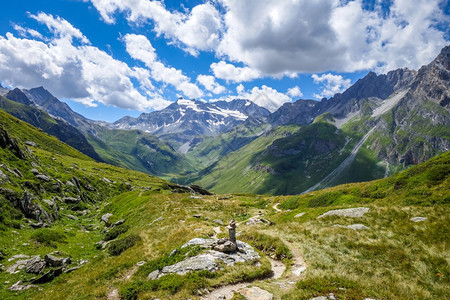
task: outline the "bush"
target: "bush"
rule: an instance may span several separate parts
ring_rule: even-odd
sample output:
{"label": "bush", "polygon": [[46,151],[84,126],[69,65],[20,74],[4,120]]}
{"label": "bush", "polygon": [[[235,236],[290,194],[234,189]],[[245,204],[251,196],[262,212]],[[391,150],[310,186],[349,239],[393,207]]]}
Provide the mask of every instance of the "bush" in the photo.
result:
{"label": "bush", "polygon": [[32,240],[33,239],[37,242],[44,245],[55,248],[57,247],[56,242],[65,243],[67,243],[66,239],[66,235],[64,233],[51,229],[43,228],[35,230],[31,236]]}
{"label": "bush", "polygon": [[130,235],[126,237],[121,239],[116,240],[110,243],[108,247],[108,253],[111,255],[115,256],[119,255],[126,250],[134,246],[137,242],[141,241],[141,237],[137,235]]}
{"label": "bush", "polygon": [[106,232],[104,240],[107,241],[113,240],[114,239],[118,237],[119,235],[124,233],[128,231],[129,227],[130,226],[124,225],[120,225],[115,227],[114,227],[107,232]]}

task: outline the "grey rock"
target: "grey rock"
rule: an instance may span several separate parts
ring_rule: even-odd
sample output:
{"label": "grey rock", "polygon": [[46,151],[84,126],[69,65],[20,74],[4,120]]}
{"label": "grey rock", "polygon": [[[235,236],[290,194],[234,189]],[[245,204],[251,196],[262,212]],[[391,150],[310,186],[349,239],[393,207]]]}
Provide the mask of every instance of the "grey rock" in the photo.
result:
{"label": "grey rock", "polygon": [[50,266],[54,267],[63,266],[67,265],[71,263],[71,259],[69,257],[65,258],[61,257],[57,257],[51,254],[47,254],[44,258],[45,262]]}
{"label": "grey rock", "polygon": [[9,290],[14,291],[19,291],[26,290],[30,288],[37,287],[34,285],[21,285],[22,281],[19,281],[17,282],[10,287]]}
{"label": "grey rock", "polygon": [[25,266],[25,272],[30,273],[37,274],[41,272],[45,267],[46,266],[46,262],[39,256],[36,256],[28,260]]}
{"label": "grey rock", "polygon": [[101,219],[105,224],[108,228],[111,225],[110,220],[110,218],[114,215],[110,213],[108,213],[104,215],[101,218]]}
{"label": "grey rock", "polygon": [[320,218],[331,216],[353,217],[363,217],[365,213],[367,213],[370,209],[371,208],[364,207],[360,207],[356,208],[342,209],[335,210],[331,210],[317,217]]}
{"label": "grey rock", "polygon": [[220,225],[224,225],[224,222],[220,219],[215,219],[211,222],[216,223]]}
{"label": "grey rock", "polygon": [[64,184],[68,186],[74,187],[75,185],[73,182],[69,180],[70,181],[68,181]]}
{"label": "grey rock", "polygon": [[25,141],[25,144],[29,146],[36,147],[37,146],[35,142],[31,141]]}
{"label": "grey rock", "polygon": [[37,222],[39,223],[30,223],[30,227],[34,228],[35,229],[44,227],[46,225],[42,222]]}
{"label": "grey rock", "polygon": [[63,200],[66,204],[78,204],[81,200],[79,198],[69,197],[64,197]]}
{"label": "grey rock", "polygon": [[271,223],[271,222],[263,218],[257,216],[249,219],[248,220],[246,223],[246,225],[256,225],[261,224],[270,225]]}
{"label": "grey rock", "polygon": [[64,273],[70,273],[81,268],[81,265],[73,267],[72,267],[65,270],[64,269]]}
{"label": "grey rock", "polygon": [[33,168],[29,171],[32,173],[35,175],[41,174],[40,173],[37,169]]}
{"label": "grey rock", "polygon": [[215,240],[213,239],[196,238],[192,239],[180,247],[183,248],[190,246],[197,246],[195,245],[201,246],[205,248],[210,248],[214,246],[215,242]]}
{"label": "grey rock", "polygon": [[67,218],[74,220],[78,220],[80,219],[76,216],[70,214],[66,216],[68,217]]}
{"label": "grey rock", "polygon": [[345,225],[335,224],[337,225],[333,225],[333,227],[346,228],[354,230],[366,230],[370,228],[362,224],[357,224]]}
{"label": "grey rock", "polygon": [[269,292],[265,290],[258,287],[247,287],[238,290],[239,293],[249,300],[271,300],[275,297]]}
{"label": "grey rock", "polygon": [[19,254],[17,255],[15,255],[8,259],[8,262],[18,259],[23,258],[30,258],[30,256],[29,255]]}
{"label": "grey rock", "polygon": [[8,180],[8,177],[3,173],[4,172],[0,170],[0,180]]}
{"label": "grey rock", "polygon": [[51,200],[47,199],[46,199],[41,200],[49,206],[52,207],[55,205],[55,202]]}
{"label": "grey rock", "polygon": [[409,219],[411,220],[409,221],[418,222],[422,222],[427,220],[427,218],[425,217],[414,217]]}
{"label": "grey rock", "polygon": [[36,175],[36,178],[43,181],[49,182],[51,179],[48,175],[41,174],[37,174],[39,175]]}
{"label": "grey rock", "polygon": [[201,218],[202,217],[201,214],[194,214],[193,217],[196,218]]}
{"label": "grey rock", "polygon": [[39,284],[46,283],[51,281],[62,273],[63,271],[62,267],[58,267],[60,268],[50,270],[39,277],[35,279],[30,280],[30,281],[33,285],[34,283]]}
{"label": "grey rock", "polygon": [[304,215],[306,213],[302,212],[297,214],[293,217],[295,218],[298,218]]}
{"label": "grey rock", "polygon": [[158,278],[160,271],[158,270],[156,270],[148,274],[147,279],[150,280],[156,280]]}
{"label": "grey rock", "polygon": [[28,261],[29,260],[20,260],[18,261],[8,268],[7,268],[6,272],[11,274],[15,274],[19,272],[20,270],[24,268]]}
{"label": "grey rock", "polygon": [[111,225],[112,228],[120,225],[124,223],[125,221],[125,219],[122,219],[117,221]]}

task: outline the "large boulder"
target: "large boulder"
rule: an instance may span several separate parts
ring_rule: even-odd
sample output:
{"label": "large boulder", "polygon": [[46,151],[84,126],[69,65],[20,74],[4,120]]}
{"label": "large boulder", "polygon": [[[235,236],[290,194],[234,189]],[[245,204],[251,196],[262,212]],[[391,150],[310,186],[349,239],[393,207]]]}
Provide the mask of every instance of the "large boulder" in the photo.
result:
{"label": "large boulder", "polygon": [[55,267],[59,266],[63,266],[67,265],[71,263],[71,260],[68,256],[67,258],[59,257],[55,256],[51,254],[47,254],[44,258],[46,263],[50,266]]}
{"label": "large boulder", "polygon": [[101,218],[101,219],[105,224],[107,227],[111,226],[111,220],[110,220],[113,215],[114,214],[108,213],[104,215]]}
{"label": "large boulder", "polygon": [[370,209],[371,208],[363,207],[360,207],[356,208],[351,208],[345,209],[331,210],[317,217],[320,218],[331,216],[353,217],[356,218],[363,217],[365,213],[367,213]]}
{"label": "large boulder", "polygon": [[25,272],[29,273],[38,274],[45,268],[46,264],[46,263],[40,256],[36,256],[28,260],[25,266]]}

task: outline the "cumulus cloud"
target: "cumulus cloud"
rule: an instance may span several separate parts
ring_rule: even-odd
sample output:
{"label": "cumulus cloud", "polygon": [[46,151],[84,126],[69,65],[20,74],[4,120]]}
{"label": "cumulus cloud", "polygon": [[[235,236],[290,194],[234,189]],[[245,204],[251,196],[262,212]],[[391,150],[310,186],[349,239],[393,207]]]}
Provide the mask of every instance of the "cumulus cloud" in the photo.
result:
{"label": "cumulus cloud", "polygon": [[30,36],[34,38],[43,39],[43,38],[42,34],[35,30],[29,28],[25,28],[16,24],[14,26],[14,30],[16,30],[19,35],[23,37],[26,37]]}
{"label": "cumulus cloud", "polygon": [[114,14],[117,12],[127,13],[126,17],[128,21],[138,23],[146,22],[150,20],[154,22],[154,29],[158,35],[163,35],[174,42],[179,44],[181,48],[194,55],[198,55],[198,50],[210,50],[216,48],[219,42],[222,25],[220,15],[217,9],[209,2],[195,6],[189,13],[183,13],[176,11],[172,12],[167,10],[162,2],[158,1],[138,0],[91,0],[92,4],[96,7],[103,19],[108,23],[115,23]]}
{"label": "cumulus cloud", "polygon": [[240,94],[245,90],[244,86],[241,84],[239,84],[236,88],[237,93]]}
{"label": "cumulus cloud", "polygon": [[216,78],[218,78],[233,82],[240,82],[251,81],[258,78],[262,76],[260,72],[256,70],[252,69],[248,67],[237,67],[232,64],[226,63],[225,61],[221,61],[217,63],[212,63],[210,67],[212,70]]}
{"label": "cumulus cloud", "polygon": [[317,74],[313,74],[312,76],[314,83],[319,84],[323,86],[322,90],[320,94],[315,93],[314,96],[315,98],[320,99],[324,97],[333,97],[336,93],[340,93],[344,91],[351,86],[351,79],[345,79],[340,75],[334,75],[329,73],[318,76]]}
{"label": "cumulus cloud", "polygon": [[215,81],[215,77],[210,75],[198,75],[197,80],[200,84],[201,84],[209,91],[210,91],[215,94],[219,94],[223,93],[226,89],[226,88]]}
{"label": "cumulus cloud", "polygon": [[237,71],[221,62],[218,67],[228,67],[228,72],[217,72],[220,76],[234,80],[227,74],[240,73],[251,70],[260,74],[236,79],[236,82],[250,80],[264,76],[294,76],[300,72],[307,73],[324,72],[332,70],[349,72],[370,69],[382,72],[392,69],[403,67],[417,68],[433,59],[448,42],[445,37],[445,30],[449,27],[448,15],[443,12],[439,0],[390,0],[387,8],[384,1],[376,1],[369,5],[361,0],[338,1],[322,0],[311,1],[307,0],[220,0],[203,3],[183,12],[167,10],[162,1],[136,0],[90,0],[106,22],[113,23],[118,12],[125,14],[128,21],[138,23],[152,21],[157,34],[163,35],[173,43],[194,54],[206,50],[215,51],[217,56],[233,63],[243,63],[246,69]]}
{"label": "cumulus cloud", "polygon": [[296,97],[300,97],[304,95],[303,94],[298,86],[296,86],[288,89],[286,94],[292,98]]}
{"label": "cumulus cloud", "polygon": [[173,86],[180,91],[186,96],[190,98],[202,97],[203,93],[196,85],[190,82],[190,78],[184,75],[181,70],[165,66],[164,64],[157,60],[157,56],[154,48],[146,37],[142,35],[130,34],[124,35],[124,41],[126,45],[126,49],[130,56],[134,59],[142,61],[150,70],[152,77],[154,80],[169,84]]}
{"label": "cumulus cloud", "polygon": [[[64,19],[41,13],[31,17],[48,26],[54,36],[47,41],[40,41],[31,39],[15,37],[12,33],[8,33],[4,36],[0,36],[0,77],[6,85],[29,88],[43,85],[56,96],[62,98],[69,98],[89,106],[96,106],[96,102],[128,109],[143,110],[160,107],[167,104],[158,97],[153,90],[153,86],[149,78],[150,73],[142,68],[131,68],[125,63],[115,59],[105,52],[88,44],[88,40],[83,34]],[[83,43],[75,46],[71,41],[75,38]],[[133,83],[133,78],[140,82],[136,88]],[[149,94],[153,95],[150,99]]]}
{"label": "cumulus cloud", "polygon": [[262,87],[253,87],[250,91],[246,92],[238,86],[240,92],[237,97],[239,98],[248,99],[253,102],[260,106],[265,108],[272,112],[276,111],[280,106],[287,102],[291,101],[290,97],[284,94],[279,92],[275,89],[272,88],[265,85],[260,86]]}

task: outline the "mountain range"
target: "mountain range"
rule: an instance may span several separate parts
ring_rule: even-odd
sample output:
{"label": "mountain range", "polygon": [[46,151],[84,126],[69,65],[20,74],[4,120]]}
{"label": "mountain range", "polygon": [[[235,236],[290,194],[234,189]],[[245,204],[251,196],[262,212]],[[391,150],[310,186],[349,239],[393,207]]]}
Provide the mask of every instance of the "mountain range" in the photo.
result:
{"label": "mountain range", "polygon": [[217,192],[248,192],[278,194],[294,194],[321,187],[331,186],[342,183],[369,180],[383,177],[423,161],[450,149],[450,46],[446,46],[434,61],[418,70],[399,69],[378,75],[371,72],[342,93],[321,101],[300,99],[292,103],[286,103],[273,113],[246,99],[206,102],[180,98],[163,110],[140,114],[138,118],[125,117],[111,124],[90,120],[75,112],[42,87],[26,90],[1,88],[1,108],[19,118],[55,136],[94,159],[172,179],[182,183],[195,183]]}

